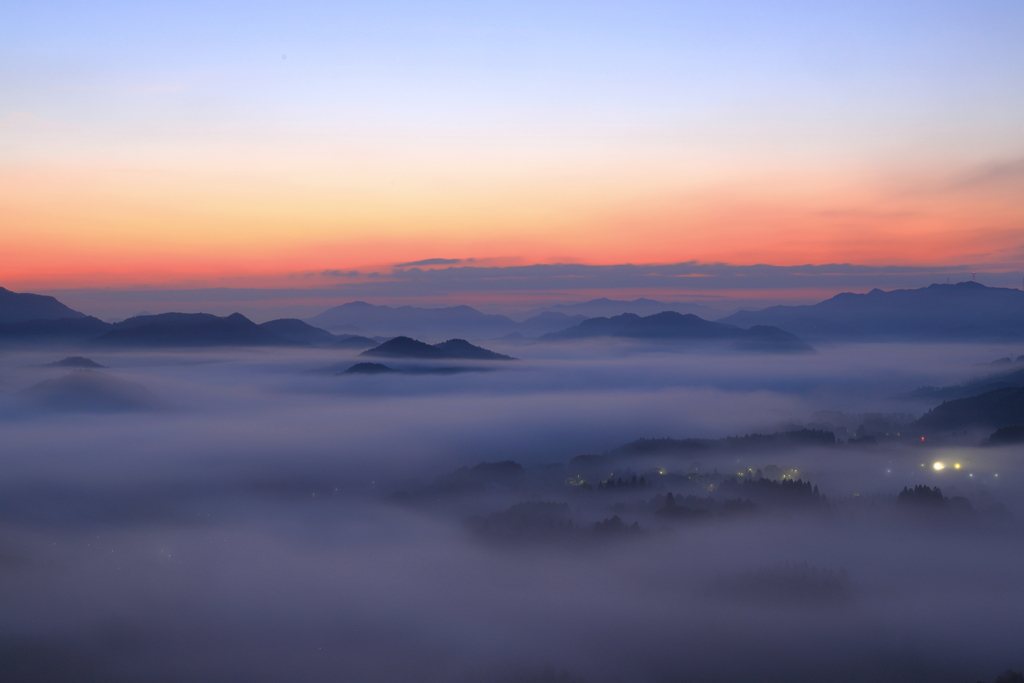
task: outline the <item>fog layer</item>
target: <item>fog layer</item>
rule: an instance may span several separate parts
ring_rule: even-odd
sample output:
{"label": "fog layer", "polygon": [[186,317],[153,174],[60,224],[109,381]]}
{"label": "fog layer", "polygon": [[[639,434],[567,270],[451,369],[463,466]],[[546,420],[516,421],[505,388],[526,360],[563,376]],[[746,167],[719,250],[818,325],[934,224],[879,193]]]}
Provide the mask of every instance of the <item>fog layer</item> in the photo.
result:
{"label": "fog layer", "polygon": [[[603,342],[487,347],[522,359],[514,362],[458,361],[458,366],[487,372],[348,375],[322,370],[359,362],[356,351],[272,349],[88,354],[102,369],[79,370],[49,366],[60,354],[12,351],[0,357],[0,664],[10,680],[87,681],[517,681],[554,679],[590,681],[974,681],[1023,664],[1019,644],[1024,628],[1024,548],[1021,446],[983,447],[984,432],[921,437],[901,431],[936,402],[908,396],[919,386],[952,386],[991,372],[976,364],[1022,352],[1007,345],[848,345],[801,357],[672,351],[663,346]],[[715,438],[800,429],[832,430],[843,444],[712,451],[704,454],[611,452],[636,438]],[[936,502],[899,493],[917,486],[940,487]],[[769,479],[794,483],[786,489],[755,484]],[[854,443],[864,426],[878,439]],[[818,487],[804,496],[795,479]],[[430,361],[388,365],[430,368]]]}

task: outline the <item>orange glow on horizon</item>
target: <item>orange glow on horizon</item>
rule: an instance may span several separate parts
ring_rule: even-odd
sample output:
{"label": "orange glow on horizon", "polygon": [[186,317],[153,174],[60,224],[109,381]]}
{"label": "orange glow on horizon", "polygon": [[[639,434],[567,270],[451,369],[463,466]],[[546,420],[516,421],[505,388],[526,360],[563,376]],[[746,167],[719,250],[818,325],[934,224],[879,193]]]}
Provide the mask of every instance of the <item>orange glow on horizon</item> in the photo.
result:
{"label": "orange glow on horizon", "polygon": [[452,170],[441,181],[421,175],[395,188],[378,180],[347,183],[348,175],[315,182],[303,175],[290,183],[275,174],[193,173],[65,166],[32,171],[0,169],[0,202],[5,244],[0,256],[4,286],[24,288],[163,286],[299,286],[304,276],[326,270],[388,272],[394,264],[434,257],[480,259],[477,266],[569,262],[589,264],[706,262],[789,265],[836,263],[921,265],[990,264],[994,269],[1018,261],[1024,208],[1015,196],[1016,185],[965,190],[918,182],[929,190],[908,190],[908,182],[885,191],[855,179],[826,181],[797,171],[780,178],[754,173],[744,181],[703,185],[670,177],[655,185],[652,173],[617,186],[614,175],[592,174],[562,185],[544,174],[532,179],[524,170],[511,178],[470,181]]}

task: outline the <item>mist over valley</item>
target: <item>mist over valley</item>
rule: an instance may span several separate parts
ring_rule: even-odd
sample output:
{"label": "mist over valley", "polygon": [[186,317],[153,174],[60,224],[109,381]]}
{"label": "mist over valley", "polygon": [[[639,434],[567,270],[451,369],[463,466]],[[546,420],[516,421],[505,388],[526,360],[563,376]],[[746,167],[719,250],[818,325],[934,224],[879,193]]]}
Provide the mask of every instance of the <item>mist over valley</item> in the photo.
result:
{"label": "mist over valley", "polygon": [[[1021,459],[1020,342],[829,342],[811,350],[750,348],[682,335],[605,333],[614,317],[592,318],[602,334],[543,338],[378,337],[346,348],[333,334],[297,321],[260,326],[243,317],[153,315],[88,339],[7,337],[0,359],[0,426],[4,472],[0,484],[0,661],[9,680],[588,681],[985,681],[1021,665],[1024,466]],[[709,327],[730,342],[742,328]]]}

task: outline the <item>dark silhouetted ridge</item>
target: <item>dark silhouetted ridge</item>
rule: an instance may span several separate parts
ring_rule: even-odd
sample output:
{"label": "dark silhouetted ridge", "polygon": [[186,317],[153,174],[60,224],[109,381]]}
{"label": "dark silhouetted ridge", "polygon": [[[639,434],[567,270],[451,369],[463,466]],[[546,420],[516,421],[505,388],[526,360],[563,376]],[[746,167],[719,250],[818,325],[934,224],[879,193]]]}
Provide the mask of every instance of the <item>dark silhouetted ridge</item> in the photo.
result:
{"label": "dark silhouetted ridge", "polygon": [[319,346],[327,346],[332,344],[338,339],[328,331],[310,325],[299,319],[278,319],[262,323],[258,326],[269,331],[287,341],[295,343],[306,343]]}
{"label": "dark silhouetted ridge", "polygon": [[496,353],[469,343],[465,340],[459,339],[449,340],[436,345],[431,345],[408,337],[400,336],[385,342],[374,348],[369,349],[360,354],[364,356],[393,357],[424,359],[465,359],[488,360],[512,360],[511,357]]}
{"label": "dark silhouetted ridge", "polygon": [[70,308],[51,296],[28,293],[15,293],[0,286],[0,323],[16,323],[30,321],[84,318],[86,315]]}
{"label": "dark silhouetted ridge", "polygon": [[381,363],[362,362],[353,365],[340,374],[376,374],[393,373],[397,371]]}
{"label": "dark silhouetted ridge", "polygon": [[370,335],[392,335],[400,332],[430,337],[440,337],[445,334],[483,338],[499,336],[518,329],[518,324],[506,316],[486,314],[466,305],[438,308],[422,308],[410,306],[394,307],[373,305],[362,301],[356,301],[331,308],[309,319],[310,324],[332,331],[358,331]]}
{"label": "dark silhouetted ridge", "polygon": [[102,334],[113,328],[110,324],[91,316],[77,318],[47,319],[41,319],[9,323],[0,323],[0,339],[9,342],[37,342],[58,341],[65,342],[86,339]]}
{"label": "dark silhouetted ridge", "polygon": [[990,375],[958,385],[938,388],[934,387],[925,387],[919,388],[910,393],[910,397],[914,398],[937,399],[955,399],[975,396],[992,390],[1010,387],[1024,387],[1024,368],[1018,370]]}
{"label": "dark silhouetted ridge", "polygon": [[916,426],[923,431],[938,432],[978,427],[999,429],[1024,423],[1024,387],[1007,387],[983,393],[979,395],[945,402],[929,411],[917,421]]}
{"label": "dark silhouetted ridge", "polygon": [[116,412],[153,409],[161,406],[158,398],[142,385],[91,370],[78,370],[57,379],[46,380],[21,391],[21,395],[39,407],[60,411],[93,412]]}
{"label": "dark silhouetted ridge", "polygon": [[866,294],[842,293],[815,305],[770,307],[759,311],[741,311],[725,318],[721,321],[743,326],[772,325],[810,340],[878,340],[883,341],[1000,340],[1019,340],[1024,334],[1024,292],[1016,289],[988,287],[977,282],[962,282],[954,284],[934,284],[926,288],[886,291],[876,289]]}
{"label": "dark silhouetted ridge", "polygon": [[550,341],[602,337],[612,337],[659,340],[715,341],[730,341],[734,348],[751,351],[798,352],[813,351],[811,347],[794,335],[775,327],[759,325],[746,329],[727,324],[705,320],[695,315],[666,311],[645,317],[629,313],[607,318],[602,317],[588,319],[573,327],[545,335],[540,339]]}
{"label": "dark silhouetted ridge", "polygon": [[1024,424],[1019,424],[998,429],[988,438],[987,443],[990,445],[1007,445],[1024,443]]}
{"label": "dark silhouetted ridge", "polygon": [[378,342],[370,338],[358,335],[339,335],[331,346],[338,348],[357,349],[365,349],[377,346]]}
{"label": "dark silhouetted ridge", "polygon": [[364,356],[399,357],[425,359],[440,359],[445,357],[440,349],[420,341],[404,336],[398,336],[360,354]]}
{"label": "dark silhouetted ridge", "polygon": [[53,367],[66,367],[92,369],[100,369],[106,367],[88,358],[77,356],[72,356],[47,364]]}
{"label": "dark silhouetted ridge", "polygon": [[440,350],[445,358],[458,359],[499,360],[513,360],[512,357],[494,352],[478,346],[476,346],[463,339],[453,339],[434,345],[434,347]]}
{"label": "dark silhouetted ridge", "polygon": [[261,327],[239,313],[224,317],[201,313],[188,314],[178,313],[167,313],[158,315],[134,317],[117,324],[114,329],[90,341],[89,345],[102,346],[158,347],[248,346],[280,346],[292,343]]}
{"label": "dark silhouetted ridge", "polygon": [[804,429],[766,434],[754,434],[716,439],[648,439],[642,438],[615,448],[610,453],[614,455],[681,454],[696,454],[715,451],[735,451],[813,446],[824,447],[836,446],[836,441],[834,432],[814,429]]}

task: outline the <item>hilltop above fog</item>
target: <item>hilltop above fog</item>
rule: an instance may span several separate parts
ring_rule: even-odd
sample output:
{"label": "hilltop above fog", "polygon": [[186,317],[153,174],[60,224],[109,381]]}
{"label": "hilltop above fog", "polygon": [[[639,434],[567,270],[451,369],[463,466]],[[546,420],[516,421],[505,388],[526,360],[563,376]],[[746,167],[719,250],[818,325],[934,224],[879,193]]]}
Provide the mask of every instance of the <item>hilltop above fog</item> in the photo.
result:
{"label": "hilltop above fog", "polygon": [[74,310],[60,302],[55,297],[28,293],[15,293],[0,286],[0,323],[17,323],[38,320],[48,320],[86,318],[85,314]]}
{"label": "hilltop above fog", "polygon": [[571,316],[581,315],[585,317],[613,317],[627,312],[640,316],[647,316],[666,311],[671,311],[683,314],[694,314],[708,320],[716,320],[725,316],[727,312],[702,304],[690,302],[664,302],[641,297],[631,301],[600,298],[585,302],[569,304],[560,304],[534,310],[529,315],[533,316],[548,312],[565,314]]}
{"label": "hilltop above fog", "polygon": [[369,356],[403,358],[436,359],[508,360],[516,359],[472,344],[462,339],[452,339],[432,345],[407,337],[399,336],[361,353],[360,356]]}
{"label": "hilltop above fog", "polygon": [[609,318],[591,318],[571,328],[541,337],[545,341],[557,341],[598,337],[614,337],[649,340],[663,340],[719,342],[729,342],[734,349],[748,351],[803,352],[814,351],[811,347],[796,336],[776,327],[760,325],[745,329],[732,325],[708,321],[692,314],[682,314],[668,311],[644,317],[629,313]]}
{"label": "hilltop above fog", "polygon": [[[258,325],[239,313],[224,317],[201,313],[169,313],[137,316],[111,324],[71,309],[52,297],[16,293],[0,288],[0,342],[24,344],[88,342],[102,345],[166,347],[225,345],[248,346],[279,346],[290,345],[365,349],[397,336],[433,339],[481,340],[503,338],[510,342],[557,341],[607,336],[633,339],[724,340],[743,351],[810,351],[809,342],[942,342],[1009,341],[1024,338],[1024,291],[989,287],[971,281],[907,290],[873,290],[866,294],[842,293],[818,304],[803,306],[775,306],[757,311],[741,311],[715,321],[707,319],[721,313],[696,304],[664,303],[641,298],[631,302],[599,299],[584,303],[552,306],[521,322],[464,306],[433,308],[380,306],[358,301],[333,307],[305,321],[287,317]],[[595,318],[581,314],[606,313]]]}
{"label": "hilltop above fog", "polygon": [[875,289],[866,294],[843,293],[814,305],[796,306],[775,306],[757,311],[741,311],[722,319],[722,322],[748,327],[755,325],[773,325],[811,341],[945,341],[1018,340],[1024,337],[1024,290],[988,287],[973,281],[953,284],[935,284],[919,289],[885,291]]}
{"label": "hilltop above fog", "polygon": [[435,308],[379,306],[360,301],[356,301],[331,308],[309,319],[308,323],[329,330],[388,336],[406,335],[416,337],[441,338],[462,337],[476,339],[493,338],[515,333],[525,336],[536,336],[565,328],[584,320],[585,316],[551,312],[541,313],[521,323],[502,315],[485,314],[469,306],[459,306]]}

